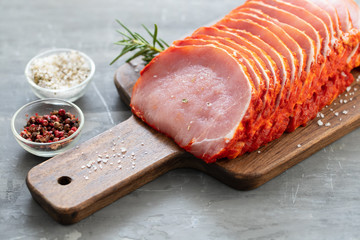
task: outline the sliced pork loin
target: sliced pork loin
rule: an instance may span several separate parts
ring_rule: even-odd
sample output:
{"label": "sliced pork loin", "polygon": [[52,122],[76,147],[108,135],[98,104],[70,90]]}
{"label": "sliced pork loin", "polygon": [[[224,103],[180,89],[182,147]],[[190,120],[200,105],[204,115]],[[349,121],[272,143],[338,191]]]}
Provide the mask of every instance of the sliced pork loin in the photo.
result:
{"label": "sliced pork loin", "polygon": [[200,28],[183,40],[175,41],[173,45],[153,59],[141,72],[140,77],[134,87],[131,103],[133,113],[154,128],[170,137],[184,149],[207,162],[213,162],[220,158],[234,158],[248,151],[252,151],[278,137],[285,131],[294,131],[297,127],[307,124],[323,106],[331,103],[353,80],[350,70],[360,64],[360,14],[358,6],[351,0],[338,1],[334,0],[248,0],[244,5],[236,8],[213,26]]}
{"label": "sliced pork loin", "polygon": [[255,90],[250,83],[252,81],[244,65],[226,51],[214,45],[172,46],[155,58],[142,70],[141,75],[135,86],[131,101],[131,105],[134,112],[151,126],[174,139],[179,145],[192,153],[197,157],[209,160],[215,156],[226,157],[221,154],[226,147],[244,127],[241,123],[246,115],[251,115],[249,111],[253,104],[252,95]]}

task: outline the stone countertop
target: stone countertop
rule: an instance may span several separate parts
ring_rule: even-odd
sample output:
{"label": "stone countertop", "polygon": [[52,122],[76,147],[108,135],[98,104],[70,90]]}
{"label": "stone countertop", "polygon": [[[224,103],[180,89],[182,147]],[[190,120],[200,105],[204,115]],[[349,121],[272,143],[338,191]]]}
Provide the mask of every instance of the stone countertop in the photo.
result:
{"label": "stone countertop", "polygon": [[10,120],[14,112],[24,104],[37,99],[27,84],[23,71],[28,60],[43,50],[56,47],[73,48],[85,52],[93,58],[97,68],[94,79],[84,97],[75,102],[85,113],[86,124],[80,141],[84,141],[127,119],[131,113],[121,101],[113,83],[114,72],[124,59],[109,67],[109,63],[119,52],[119,47],[111,44],[121,38],[116,32],[117,26],[114,19],[119,19],[129,28],[142,32],[141,23],[150,27],[154,23],[158,23],[160,36],[170,43],[199,27],[222,17],[232,9],[244,2],[231,0],[215,1],[198,0],[190,1],[101,0],[48,1],[40,0],[29,1],[14,0],[0,2],[0,53],[1,129],[0,147],[2,155],[0,159],[0,239],[175,239],[360,239],[360,150],[359,146],[360,129],[356,130],[310,157],[259,188],[245,192],[235,190],[201,172],[189,169],[182,169],[171,171],[74,225],[63,226],[54,221],[31,197],[25,183],[26,174],[34,166],[46,160],[27,153],[17,144],[10,131]]}

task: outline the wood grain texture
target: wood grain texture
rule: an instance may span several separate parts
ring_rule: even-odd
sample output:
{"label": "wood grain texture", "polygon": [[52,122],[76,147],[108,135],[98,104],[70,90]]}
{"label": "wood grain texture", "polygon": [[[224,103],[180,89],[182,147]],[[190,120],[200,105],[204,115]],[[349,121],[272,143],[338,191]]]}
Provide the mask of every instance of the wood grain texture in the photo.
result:
{"label": "wood grain texture", "polygon": [[[354,83],[351,90],[346,97],[342,96],[334,102],[332,106],[324,109],[322,122],[331,124],[331,126],[319,126],[315,119],[306,127],[297,129],[294,133],[287,134],[256,151],[231,160],[221,160],[211,164],[207,164],[180,149],[172,140],[155,131],[133,116],[128,120],[89,140],[69,151],[55,157],[31,169],[26,179],[27,185],[33,197],[54,219],[63,224],[71,224],[79,221],[172,169],[185,167],[198,169],[239,190],[248,190],[253,189],[263,184],[332,142],[340,138],[360,125],[360,103],[358,91],[353,91],[354,88],[360,88],[358,84]],[[122,100],[129,103],[132,87],[138,76],[138,70],[143,67],[138,64],[125,64],[119,68],[115,74],[114,82]],[[340,104],[340,99],[349,101],[345,104]]]}

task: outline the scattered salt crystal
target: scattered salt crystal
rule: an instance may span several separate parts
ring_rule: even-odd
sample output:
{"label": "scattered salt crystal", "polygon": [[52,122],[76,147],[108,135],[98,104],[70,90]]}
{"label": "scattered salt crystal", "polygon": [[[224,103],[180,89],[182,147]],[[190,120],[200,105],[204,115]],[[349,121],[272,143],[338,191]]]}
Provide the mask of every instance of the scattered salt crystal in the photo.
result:
{"label": "scattered salt crystal", "polygon": [[131,156],[134,156],[136,154],[133,152],[132,151]]}
{"label": "scattered salt crystal", "polygon": [[99,163],[103,160],[100,158],[98,158],[97,161]]}
{"label": "scattered salt crystal", "polygon": [[117,163],[120,164],[121,162],[121,160],[118,160]]}
{"label": "scattered salt crystal", "polygon": [[347,100],[344,100],[345,105],[347,102]]}
{"label": "scattered salt crystal", "polygon": [[88,176],[84,176],[85,180],[88,180],[90,178]]}
{"label": "scattered salt crystal", "polygon": [[116,142],[113,142],[114,147],[116,144]]}
{"label": "scattered salt crystal", "polygon": [[147,154],[149,152],[144,152],[144,154]]}
{"label": "scattered salt crystal", "polygon": [[94,165],[93,170],[96,171],[97,169],[96,165],[95,167]]}
{"label": "scattered salt crystal", "polygon": [[154,78],[158,77],[156,76],[158,75],[153,75]]}
{"label": "scattered salt crystal", "polygon": [[98,155],[99,158],[102,158],[102,155]]}
{"label": "scattered salt crystal", "polygon": [[104,156],[107,158],[109,158],[109,155]]}
{"label": "scattered salt crystal", "polygon": [[108,161],[108,159],[103,159],[102,161],[105,165]]}
{"label": "scattered salt crystal", "polygon": [[355,93],[358,89],[356,88],[354,88]]}
{"label": "scattered salt crystal", "polygon": [[297,147],[299,148],[303,145],[300,144],[298,144]]}
{"label": "scattered salt crystal", "polygon": [[76,146],[76,149],[80,148],[78,147],[80,146]]}
{"label": "scattered salt crystal", "polygon": [[337,103],[334,103],[334,105],[337,105]]}
{"label": "scattered salt crystal", "polygon": [[355,109],[356,107],[354,104],[353,108]]}
{"label": "scattered salt crystal", "polygon": [[93,172],[90,170],[87,172],[90,174]]}
{"label": "scattered salt crystal", "polygon": [[349,111],[345,110],[342,112],[344,115],[348,114],[348,112]]}
{"label": "scattered salt crystal", "polygon": [[84,169],[85,167],[85,165],[84,165],[80,167],[82,168],[80,169]]}
{"label": "scattered salt crystal", "polygon": [[350,86],[346,88],[346,90],[348,93],[351,89],[351,86]]}
{"label": "scattered salt crystal", "polygon": [[123,147],[120,149],[121,153],[123,153],[123,154],[127,152],[127,149]]}
{"label": "scattered salt crystal", "polygon": [[110,162],[110,165],[113,165],[113,162]]}
{"label": "scattered salt crystal", "polygon": [[317,123],[319,126],[323,126],[325,124],[320,120],[318,120]]}
{"label": "scattered salt crystal", "polygon": [[117,157],[116,156],[116,154],[113,154],[113,158]]}
{"label": "scattered salt crystal", "polygon": [[258,153],[260,154],[261,152],[259,149]]}
{"label": "scattered salt crystal", "polygon": [[342,118],[338,119],[341,121],[342,121]]}
{"label": "scattered salt crystal", "polygon": [[144,143],[142,141],[141,146],[144,146]]}
{"label": "scattered salt crystal", "polygon": [[323,113],[320,113],[320,117],[323,118],[325,117]]}
{"label": "scattered salt crystal", "polygon": [[333,111],[333,109],[330,109],[330,111]]}
{"label": "scattered salt crystal", "polygon": [[115,148],[113,146],[112,151],[115,151]]}
{"label": "scattered salt crystal", "polygon": [[341,100],[338,102],[343,103],[343,99],[339,99]]}
{"label": "scattered salt crystal", "polygon": [[99,163],[99,167],[102,171],[103,167],[101,164],[100,165]]}
{"label": "scattered salt crystal", "polygon": [[133,165],[132,168],[133,169],[136,167]]}
{"label": "scattered salt crystal", "polygon": [[348,76],[343,72],[341,72],[341,75],[344,77]]}
{"label": "scattered salt crystal", "polygon": [[332,123],[328,122],[324,125],[328,127],[329,126],[331,126],[331,124]]}
{"label": "scattered salt crystal", "polygon": [[318,112],[317,115],[317,117],[320,117],[320,112]]}
{"label": "scattered salt crystal", "polygon": [[354,99],[352,98],[348,99],[351,101]]}
{"label": "scattered salt crystal", "polygon": [[330,106],[326,105],[325,107],[328,108]]}
{"label": "scattered salt crystal", "polygon": [[334,116],[339,116],[339,113],[337,112],[333,113],[336,115]]}

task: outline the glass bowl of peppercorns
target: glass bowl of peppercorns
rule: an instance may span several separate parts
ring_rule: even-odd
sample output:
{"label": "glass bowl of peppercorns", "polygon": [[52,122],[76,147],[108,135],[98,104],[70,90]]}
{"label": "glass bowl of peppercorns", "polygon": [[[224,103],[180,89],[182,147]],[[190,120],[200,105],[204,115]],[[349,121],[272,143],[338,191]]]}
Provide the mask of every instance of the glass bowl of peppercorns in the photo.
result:
{"label": "glass bowl of peppercorns", "polygon": [[84,124],[84,116],[80,108],[74,104],[68,101],[60,99],[48,98],[34,101],[23,106],[13,115],[11,122],[11,128],[17,142],[27,151],[35,155],[43,157],[51,157],[63,152],[73,147],[78,140]]}

